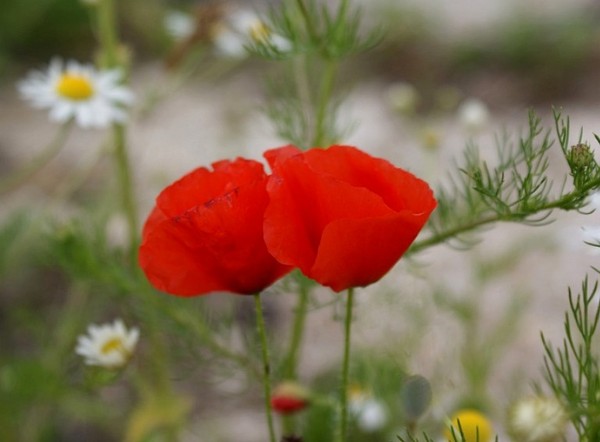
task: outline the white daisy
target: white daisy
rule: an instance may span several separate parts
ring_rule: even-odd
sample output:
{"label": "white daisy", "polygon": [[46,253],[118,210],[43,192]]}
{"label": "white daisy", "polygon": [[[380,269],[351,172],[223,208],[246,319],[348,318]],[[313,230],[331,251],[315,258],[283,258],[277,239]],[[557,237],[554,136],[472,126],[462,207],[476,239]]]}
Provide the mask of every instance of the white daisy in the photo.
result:
{"label": "white daisy", "polygon": [[114,369],[122,367],[127,363],[131,356],[139,338],[139,331],[136,327],[128,330],[120,319],[116,319],[113,323],[104,324],[100,326],[92,324],[88,327],[87,334],[79,336],[75,350],[75,353],[85,358],[85,363],[89,365],[95,365]]}
{"label": "white daisy", "polygon": [[123,106],[133,103],[133,95],[131,91],[120,84],[122,75],[118,69],[99,71],[88,65],[80,64],[74,61],[68,61],[65,65],[60,59],[53,59],[46,71],[35,71],[29,74],[27,78],[18,84],[18,88],[24,98],[37,108],[49,109],[50,120],[63,123],[73,118],[80,127],[105,127],[114,122],[124,122],[128,116]]}
{"label": "white daisy", "polygon": [[216,26],[213,35],[213,42],[218,52],[226,56],[234,58],[241,58],[249,54],[247,53],[246,46],[256,43],[266,43],[273,46],[281,52],[285,52],[291,49],[291,42],[285,38],[273,32],[266,22],[258,15],[252,11],[244,9],[239,9],[228,15],[223,24]]}

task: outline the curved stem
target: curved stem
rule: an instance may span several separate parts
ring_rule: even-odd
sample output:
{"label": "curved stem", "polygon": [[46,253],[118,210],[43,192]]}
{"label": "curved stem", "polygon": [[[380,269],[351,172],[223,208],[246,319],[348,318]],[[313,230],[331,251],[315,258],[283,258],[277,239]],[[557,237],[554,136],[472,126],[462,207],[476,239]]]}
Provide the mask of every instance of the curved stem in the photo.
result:
{"label": "curved stem", "polygon": [[341,410],[340,415],[339,438],[339,442],[345,442],[347,438],[348,414],[348,391],[349,369],[350,354],[351,334],[352,314],[353,310],[354,292],[354,288],[349,288],[346,308],[344,330],[344,349],[340,397],[340,404]]}
{"label": "curved stem", "polygon": [[257,330],[259,335],[261,347],[263,364],[263,379],[265,407],[270,442],[276,442],[272,413],[271,402],[270,366],[266,329],[261,303],[260,294],[254,294]]}
{"label": "curved stem", "polygon": [[0,194],[4,194],[16,189],[22,185],[57,155],[64,146],[73,126],[73,119],[61,125],[53,141],[43,150],[27,165],[13,174],[0,181]]}

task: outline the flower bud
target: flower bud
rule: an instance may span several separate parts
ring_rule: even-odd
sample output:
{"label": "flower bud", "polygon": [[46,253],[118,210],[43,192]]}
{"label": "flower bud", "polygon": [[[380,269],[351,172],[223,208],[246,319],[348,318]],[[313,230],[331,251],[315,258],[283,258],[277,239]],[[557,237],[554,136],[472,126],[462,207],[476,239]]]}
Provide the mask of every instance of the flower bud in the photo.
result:
{"label": "flower bud", "polygon": [[271,405],[274,411],[280,414],[285,415],[293,414],[302,410],[309,404],[310,395],[308,391],[297,383],[290,381],[279,384],[275,389],[271,398]]}
{"label": "flower bud", "polygon": [[587,144],[580,143],[571,147],[568,157],[569,161],[573,168],[578,169],[582,169],[592,165],[594,161],[594,157],[593,153],[590,148]]}

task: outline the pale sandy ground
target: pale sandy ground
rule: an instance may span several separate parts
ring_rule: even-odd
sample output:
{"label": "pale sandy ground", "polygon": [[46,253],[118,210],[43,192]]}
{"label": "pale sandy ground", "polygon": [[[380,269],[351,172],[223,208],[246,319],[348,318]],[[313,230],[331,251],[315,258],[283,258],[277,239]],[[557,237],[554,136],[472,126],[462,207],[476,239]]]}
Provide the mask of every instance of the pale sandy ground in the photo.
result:
{"label": "pale sandy ground", "polygon": [[[354,335],[356,347],[377,346],[410,362],[408,369],[433,379],[435,394],[434,413],[443,414],[461,390],[461,378],[457,358],[462,341],[460,327],[455,319],[435,306],[429,290],[429,281],[447,287],[453,295],[467,294],[472,285],[473,261],[488,259],[520,244],[525,244],[514,269],[482,290],[481,319],[484,337],[486,323],[491,326],[513,296],[530,296],[515,332],[513,343],[499,354],[489,388],[490,397],[496,398],[499,432],[503,409],[510,399],[527,392],[532,380],[541,380],[542,350],[539,336],[540,330],[556,342],[560,339],[568,285],[578,289],[580,280],[598,260],[581,242],[580,226],[598,224],[598,215],[556,214],[557,223],[541,228],[510,225],[499,226],[482,233],[483,242],[468,252],[456,251],[442,245],[419,255],[417,275],[406,271],[411,265],[403,261],[383,281],[359,292]],[[235,74],[216,86],[193,81],[160,102],[150,114],[133,122],[130,137],[138,196],[144,213],[148,211],[157,192],[166,184],[197,165],[205,165],[222,158],[243,155],[258,159],[264,150],[281,144],[260,112],[261,97],[252,78]],[[346,108],[348,118],[358,124],[346,141],[376,155],[383,156],[435,184],[444,177],[453,157],[459,154],[470,135],[452,115],[427,123],[443,137],[438,158],[432,157],[421,148],[418,127],[392,112],[385,99],[386,87],[378,82],[358,85],[350,96]],[[32,111],[20,101],[9,85],[0,90],[0,153],[14,165],[23,164],[50,139],[55,129],[43,112]],[[103,138],[103,132],[77,130],[60,156],[37,177],[36,183],[2,202],[2,213],[24,205],[47,203],[46,193],[66,170],[76,170],[93,161]],[[300,374],[307,380],[341,356],[341,325],[334,320],[332,309],[321,309],[310,316]],[[261,411],[244,411],[235,417],[236,426],[230,425],[232,414],[213,416],[191,428],[187,440],[205,442],[242,440],[260,442],[264,439]],[[507,127],[512,134],[525,128],[526,109],[518,107],[492,112],[491,124],[475,136],[484,151],[493,150],[493,134]],[[593,142],[593,132],[600,132],[600,109],[596,104],[560,103],[575,129],[584,128],[584,139]],[[473,13],[474,26],[503,15],[503,2],[482,2],[463,0],[461,4]],[[454,29],[464,31],[467,16],[451,3],[429,0],[423,3],[438,8]],[[136,71],[134,85],[139,93],[165,80],[158,66],[147,66]],[[565,171],[560,155],[554,155],[552,170],[558,175]],[[221,432],[217,439],[203,437],[209,428]],[[540,0],[526,2],[541,10],[546,8],[546,2]],[[549,124],[550,109],[542,108],[540,113]],[[549,2],[558,10],[562,2]]]}

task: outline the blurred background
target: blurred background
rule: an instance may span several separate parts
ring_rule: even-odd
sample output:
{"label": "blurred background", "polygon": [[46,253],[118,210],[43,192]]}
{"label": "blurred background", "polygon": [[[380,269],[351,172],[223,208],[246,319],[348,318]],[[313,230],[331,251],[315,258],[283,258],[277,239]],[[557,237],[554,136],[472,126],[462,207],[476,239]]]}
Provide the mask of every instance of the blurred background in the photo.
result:
{"label": "blurred background", "polygon": [[[375,48],[346,61],[340,76],[344,99],[340,116],[346,129],[344,142],[386,158],[436,185],[443,182],[468,142],[477,143],[484,152],[493,152],[499,134],[519,135],[527,128],[527,110],[534,109],[551,130],[553,105],[569,116],[573,131],[596,148],[593,134],[600,132],[600,3],[594,0],[457,0],[449,3],[436,0],[359,0],[366,29],[381,29],[382,39]],[[504,408],[516,395],[542,379],[542,350],[538,332],[559,339],[568,286],[577,286],[598,256],[584,242],[599,220],[598,215],[556,214],[554,223],[541,229],[507,224],[481,233],[482,242],[465,252],[440,245],[393,272],[380,283],[361,292],[356,322],[357,372],[362,382],[378,382],[372,389],[394,404],[394,372],[425,375],[434,385],[433,418],[440,418],[469,394],[465,385],[482,390],[498,431],[503,436]],[[61,355],[64,368],[52,381],[58,390],[42,388],[50,369],[62,363],[48,352],[65,311],[66,293],[73,290],[71,275],[48,249],[65,249],[65,237],[54,233],[76,218],[91,237],[100,238],[109,252],[125,243],[123,222],[104,192],[111,180],[112,165],[103,153],[107,139],[104,131],[75,129],[61,153],[19,188],[0,195],[0,426],[5,416],[42,426],[47,441],[118,440],[123,417],[101,411],[94,400],[131,405],[132,393],[121,385],[72,397],[64,391],[81,386],[81,363],[68,350]],[[192,1],[118,0],[119,31],[131,66],[130,81],[137,97],[128,137],[142,219],[149,211],[159,190],[191,168],[238,155],[260,159],[263,151],[285,143],[264,111],[267,91],[263,78],[277,70],[276,63],[252,57],[223,57],[200,32],[215,2]],[[92,63],[97,47],[88,5],[78,0],[3,0],[0,17],[0,177],[24,167],[53,138],[56,128],[43,112],[31,109],[19,98],[15,85],[29,70],[44,68],[52,56]],[[183,363],[172,375],[179,391],[193,392],[195,400],[185,440],[206,442],[243,440],[259,442],[264,437],[257,393],[236,377],[227,378],[210,364],[209,376],[185,354],[189,343],[174,343]],[[341,328],[332,309],[321,308],[311,314],[300,372],[305,383],[327,385],[340,350]],[[123,314],[107,286],[76,286],[94,299],[82,312],[81,326]],[[270,305],[272,327],[287,323],[290,298]],[[218,3],[224,10],[253,7],[263,12],[278,2],[254,1]],[[558,150],[552,156],[551,171],[561,180],[567,170]],[[386,440],[387,435],[356,431],[356,441]],[[245,307],[231,307],[236,321],[243,322]],[[476,375],[464,368],[475,360],[480,362]],[[329,293],[316,294],[323,305],[332,300]],[[127,309],[139,313],[138,301],[127,301]],[[190,304],[202,310],[203,299]]]}

